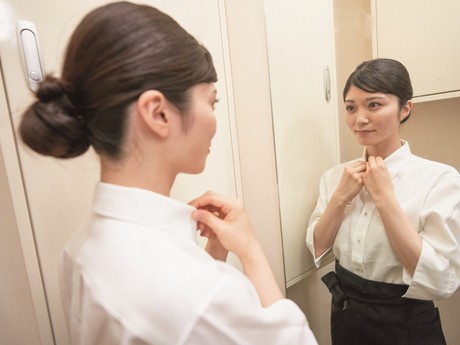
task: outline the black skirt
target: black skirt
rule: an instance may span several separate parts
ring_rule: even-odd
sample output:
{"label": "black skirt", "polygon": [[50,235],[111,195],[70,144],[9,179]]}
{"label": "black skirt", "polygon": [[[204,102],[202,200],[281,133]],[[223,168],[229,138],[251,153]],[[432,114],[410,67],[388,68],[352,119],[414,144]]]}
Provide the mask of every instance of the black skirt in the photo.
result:
{"label": "black skirt", "polygon": [[345,269],[336,261],[336,272],[329,272],[322,279],[332,293],[331,320],[331,329],[332,345],[447,345],[443,334],[439,312],[432,301],[403,298],[408,286],[404,285],[384,283],[365,279]]}

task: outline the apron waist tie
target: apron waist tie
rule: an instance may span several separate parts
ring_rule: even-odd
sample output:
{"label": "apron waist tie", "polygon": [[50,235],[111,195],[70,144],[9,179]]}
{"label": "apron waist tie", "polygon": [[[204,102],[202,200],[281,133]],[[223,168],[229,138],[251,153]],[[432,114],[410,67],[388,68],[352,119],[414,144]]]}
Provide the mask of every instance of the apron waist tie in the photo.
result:
{"label": "apron waist tie", "polygon": [[347,297],[343,291],[341,287],[341,283],[335,271],[331,271],[322,277],[321,279],[327,287],[332,295],[333,303],[337,305],[342,305],[342,310],[346,310],[348,302]]}
{"label": "apron waist tie", "polygon": [[407,298],[402,297],[407,290],[408,286],[406,285],[397,284],[373,281],[365,279],[345,269],[336,261],[335,272],[331,271],[321,278],[321,279],[328,288],[332,295],[333,300],[338,306],[342,306],[344,311],[347,307],[347,299],[354,299],[362,302],[374,304],[388,304],[392,305],[411,304],[422,304],[433,305],[433,301]]}

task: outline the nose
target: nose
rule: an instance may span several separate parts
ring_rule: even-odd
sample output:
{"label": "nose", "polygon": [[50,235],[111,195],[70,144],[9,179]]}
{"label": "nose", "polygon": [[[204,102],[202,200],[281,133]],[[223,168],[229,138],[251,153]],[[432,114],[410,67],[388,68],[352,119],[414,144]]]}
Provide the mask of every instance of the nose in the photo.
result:
{"label": "nose", "polygon": [[369,121],[368,117],[365,111],[359,111],[356,117],[356,122],[359,124],[367,124]]}

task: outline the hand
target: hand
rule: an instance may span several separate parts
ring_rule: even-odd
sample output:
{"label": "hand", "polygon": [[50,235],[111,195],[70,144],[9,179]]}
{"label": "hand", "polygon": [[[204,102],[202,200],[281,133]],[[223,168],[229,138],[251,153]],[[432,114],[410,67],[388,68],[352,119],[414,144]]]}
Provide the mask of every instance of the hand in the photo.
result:
{"label": "hand", "polygon": [[385,198],[393,194],[393,186],[390,175],[386,166],[382,158],[380,157],[369,156],[368,161],[366,165],[366,171],[363,176],[363,180],[364,186],[374,201],[374,203],[382,198]]}
{"label": "hand", "polygon": [[284,297],[276,282],[275,278],[265,255],[255,236],[248,216],[244,210],[241,202],[237,200],[224,197],[216,193],[208,192],[189,203],[198,209],[192,213],[192,218],[196,220],[204,233],[214,233],[217,238],[224,248],[236,254],[240,260],[243,267],[244,273],[253,284],[259,296],[262,306],[267,307]]}
{"label": "hand", "polygon": [[213,192],[208,192],[188,203],[198,209],[192,213],[192,218],[198,222],[198,226],[201,234],[209,238],[215,243],[219,241],[223,248],[236,254],[240,259],[250,254],[254,246],[258,246],[258,243],[253,232],[249,219],[240,201],[222,196]]}
{"label": "hand", "polygon": [[243,208],[242,203],[238,200],[227,198],[215,193],[208,192],[200,197],[188,203],[198,209],[192,213],[192,218],[197,221],[203,233],[214,233],[217,238],[223,247],[237,255],[243,267],[244,273],[254,286],[259,296],[262,306],[267,307],[284,297],[278,286],[266,257],[261,247],[256,239],[248,216]]}
{"label": "hand", "polygon": [[336,196],[339,196],[341,200],[345,200],[346,202],[350,203],[353,199],[359,192],[363,185],[363,176],[366,171],[366,162],[362,161],[357,161],[346,167],[343,172],[341,180],[335,192]]}
{"label": "hand", "polygon": [[[205,249],[214,259],[222,261],[226,261],[228,255],[228,251],[229,250],[225,249],[212,229],[208,227],[203,222],[198,222],[198,229],[200,232],[200,236],[207,238],[207,241]],[[218,218],[220,214],[216,211],[213,211],[213,207],[203,207],[211,212],[216,212],[214,213]]]}

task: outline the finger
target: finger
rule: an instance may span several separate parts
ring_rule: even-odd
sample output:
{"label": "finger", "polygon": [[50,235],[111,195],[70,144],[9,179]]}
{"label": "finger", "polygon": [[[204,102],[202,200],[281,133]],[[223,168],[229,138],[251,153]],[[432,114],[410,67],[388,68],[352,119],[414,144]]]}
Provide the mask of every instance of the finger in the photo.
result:
{"label": "finger", "polygon": [[366,167],[366,162],[364,161],[359,161],[352,163],[348,168],[349,170],[352,174],[358,172],[364,171]]}
{"label": "finger", "polygon": [[214,214],[220,218],[225,218],[226,214],[223,213],[221,209],[211,205],[207,205],[202,207],[199,209],[204,209]]}
{"label": "finger", "polygon": [[354,181],[355,180],[360,183],[362,183],[362,179],[365,173],[365,171],[361,172],[360,172],[353,174]]}
{"label": "finger", "polygon": [[219,209],[225,206],[228,201],[227,199],[220,195],[216,193],[209,191],[189,202],[188,204],[197,208],[203,208],[207,206],[214,206],[215,208],[219,208]]}
{"label": "finger", "polygon": [[216,233],[220,232],[219,231],[221,226],[225,224],[222,220],[212,213],[206,210],[202,209],[199,209],[192,212],[192,219],[193,219],[201,224],[203,224],[212,231]]}
{"label": "finger", "polygon": [[383,164],[384,161],[382,157],[379,156],[375,158],[376,165],[377,164]]}
{"label": "finger", "polygon": [[200,236],[202,237],[209,238],[211,234],[211,230],[210,229],[206,227],[204,230],[200,231]]}
{"label": "finger", "polygon": [[359,173],[364,172],[366,171],[367,163],[368,162],[363,161],[359,163],[361,164],[357,167],[357,172]]}
{"label": "finger", "polygon": [[197,221],[197,230],[201,232],[205,232],[209,230],[210,229],[206,226],[207,225],[199,221]]}
{"label": "finger", "polygon": [[368,159],[368,165],[373,166],[376,164],[376,158],[373,156],[369,156]]}
{"label": "finger", "polygon": [[203,194],[188,202],[189,205],[197,207],[196,206],[200,204],[201,204],[205,197],[213,193],[214,192],[208,191]]}
{"label": "finger", "polygon": [[211,208],[215,211],[218,211],[220,215],[225,215],[229,214],[232,210],[241,209],[243,204],[237,199],[226,197],[216,193],[210,193],[208,192],[203,195],[193,200],[188,204],[195,207],[198,209],[207,209]]}
{"label": "finger", "polygon": [[358,168],[364,164],[366,162],[364,161],[360,161],[362,160],[354,162],[349,165],[350,168]]}

